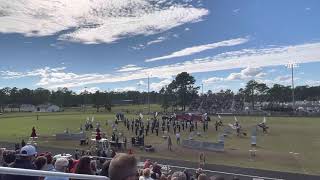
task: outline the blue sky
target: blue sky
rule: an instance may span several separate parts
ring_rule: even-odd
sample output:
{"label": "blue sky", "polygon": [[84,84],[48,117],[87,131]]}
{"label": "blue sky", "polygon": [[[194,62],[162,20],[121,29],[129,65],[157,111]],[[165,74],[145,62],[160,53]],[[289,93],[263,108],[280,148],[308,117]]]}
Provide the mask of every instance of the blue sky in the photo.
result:
{"label": "blue sky", "polygon": [[254,0],[159,0],[59,0],[52,2],[37,0],[30,0],[26,2],[19,0],[8,1],[0,0],[0,87],[26,87],[34,89],[40,87],[55,89],[59,87],[67,87],[78,92],[86,87],[91,90],[138,90],[145,91],[147,87],[146,76],[150,76],[152,90],[157,90],[171,82],[175,75],[183,71],[191,73],[196,79],[198,85],[203,84],[205,92],[210,89],[214,91],[227,88],[236,90],[243,86],[248,80],[253,79],[271,85],[275,83],[290,85],[290,72],[284,65],[292,62],[298,63],[299,67],[295,69],[295,82],[299,85],[320,85],[319,73],[320,61],[320,2],[316,0],[270,0],[266,1]]}

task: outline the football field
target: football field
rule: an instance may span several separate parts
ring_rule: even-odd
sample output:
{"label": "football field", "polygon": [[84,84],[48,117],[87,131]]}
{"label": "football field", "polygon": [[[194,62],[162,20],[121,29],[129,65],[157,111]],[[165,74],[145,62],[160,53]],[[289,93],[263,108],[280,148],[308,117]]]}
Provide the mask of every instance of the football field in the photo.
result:
{"label": "football field", "polygon": [[[243,129],[248,133],[248,136],[239,137],[235,135],[235,132],[225,138],[225,152],[221,153],[213,152],[205,152],[207,163],[214,164],[219,164],[243,167],[248,167],[262,169],[320,175],[319,165],[320,159],[320,118],[298,117],[267,117],[267,123],[270,128],[268,134],[263,134],[259,128],[257,139],[257,148],[256,157],[252,159],[249,153],[251,140],[250,136],[252,128],[262,121],[264,117],[242,116],[237,117]],[[62,113],[47,113],[39,114],[39,120],[36,113],[20,113],[4,114],[0,116],[0,141],[20,143],[22,139],[28,140],[33,126],[35,126],[38,136],[38,145],[46,147],[56,147],[68,149],[84,149],[89,148],[86,146],[79,146],[79,141],[57,141],[54,135],[57,133],[62,133],[67,127],[71,133],[78,133],[80,128],[80,124],[84,125],[87,117],[94,116],[95,122],[100,121],[102,132],[110,136],[112,132],[110,123],[115,119],[115,113],[88,113],[67,111]],[[198,162],[199,152],[191,149],[187,149],[177,145],[171,129],[171,135],[173,142],[173,152],[167,151],[167,144],[166,140],[162,138],[162,131],[159,131],[159,136],[150,133],[145,138],[145,144],[151,144],[156,147],[156,152],[152,153],[147,153],[137,148],[133,149],[135,154],[145,155],[155,157],[193,161]],[[194,139],[212,142],[217,142],[218,138],[218,134],[222,134],[222,128],[216,133],[214,123],[217,118],[212,116],[209,125],[209,131],[204,133],[200,123],[197,131],[201,132],[201,136],[194,137]],[[117,128],[123,132],[130,143],[130,137],[135,136],[132,132],[127,130],[121,122]],[[234,122],[234,116],[222,116],[224,125]],[[182,139],[188,138],[189,134],[189,129],[181,132]],[[129,119],[137,117],[135,114],[124,115]],[[91,136],[91,131],[88,131],[86,135]],[[110,122],[106,126],[106,121]],[[148,118],[145,115],[144,119]]]}

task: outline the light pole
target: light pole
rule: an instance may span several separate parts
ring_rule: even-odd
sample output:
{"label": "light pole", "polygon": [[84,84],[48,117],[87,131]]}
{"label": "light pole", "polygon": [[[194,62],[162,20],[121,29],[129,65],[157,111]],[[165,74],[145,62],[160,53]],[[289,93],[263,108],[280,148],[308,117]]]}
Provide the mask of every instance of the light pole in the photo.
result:
{"label": "light pole", "polygon": [[289,69],[291,69],[291,75],[292,91],[292,109],[294,113],[295,111],[295,99],[294,88],[295,90],[294,83],[294,68],[297,68],[298,66],[298,64],[293,62],[291,63],[289,63],[285,66]]}
{"label": "light pole", "polygon": [[85,87],[84,96],[84,112],[86,112],[86,101],[87,91],[87,87]]}
{"label": "light pole", "polygon": [[148,74],[148,114],[150,114],[150,74]]}

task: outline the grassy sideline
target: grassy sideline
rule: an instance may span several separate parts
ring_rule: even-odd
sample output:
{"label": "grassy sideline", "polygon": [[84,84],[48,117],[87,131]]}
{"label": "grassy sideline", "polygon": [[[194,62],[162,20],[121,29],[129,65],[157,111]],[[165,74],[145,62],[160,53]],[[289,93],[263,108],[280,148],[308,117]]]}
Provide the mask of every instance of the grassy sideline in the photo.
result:
{"label": "grassy sideline", "polygon": [[[284,117],[269,117],[267,122],[270,127],[270,133],[264,136],[260,131],[258,138],[258,150],[256,159],[252,162],[249,157],[250,141],[250,137],[238,137],[232,135],[226,139],[226,152],[222,153],[206,152],[208,163],[220,164],[273,170],[294,172],[320,175],[319,163],[320,159],[320,118]],[[53,134],[63,132],[67,127],[72,132],[78,132],[80,124],[84,124],[87,116],[91,116],[94,110],[86,113],[75,111],[68,111],[61,113],[50,113],[40,114],[38,121],[35,113],[14,113],[4,114],[0,116],[0,141],[13,142],[19,142],[23,139],[27,139],[30,135],[32,126],[35,126],[39,135],[39,145],[50,147],[62,147],[69,149],[82,148],[78,146],[78,142],[70,141],[56,141]],[[157,152],[152,154],[148,154],[148,156],[161,157],[186,160],[194,161],[198,161],[198,152],[177,146],[173,136],[174,150],[172,153],[166,150],[166,142],[159,136],[151,135],[146,138],[146,143],[155,145]],[[106,120],[114,120],[114,113],[94,113],[95,120],[101,122],[103,132],[110,136],[111,130],[110,126],[105,125]],[[249,117],[243,116],[237,118],[250,135],[250,130],[253,126],[262,121],[262,117]],[[214,130],[214,117],[212,117],[213,121],[209,125],[209,131],[197,139],[208,141],[217,141],[218,137],[218,133]],[[131,137],[132,133],[127,131],[122,124],[118,127],[125,133],[127,137]],[[224,124],[233,123],[233,117],[224,117]],[[136,117],[133,113],[126,116],[130,119]],[[183,132],[181,138],[186,138],[189,133]],[[140,154],[145,153],[135,148],[135,153]],[[295,157],[288,152],[295,152],[300,154]],[[198,130],[202,133],[202,126],[199,125]],[[114,112],[121,109],[114,109]]]}

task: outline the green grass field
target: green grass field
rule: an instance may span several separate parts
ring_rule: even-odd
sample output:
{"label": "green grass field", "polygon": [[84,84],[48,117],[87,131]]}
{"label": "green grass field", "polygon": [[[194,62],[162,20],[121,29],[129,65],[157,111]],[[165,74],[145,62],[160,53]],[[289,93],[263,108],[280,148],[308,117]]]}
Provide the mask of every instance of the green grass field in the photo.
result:
{"label": "green grass field", "polygon": [[[250,131],[253,126],[262,121],[262,117],[237,117],[243,127],[249,133],[249,137],[238,137],[234,134],[225,139],[226,149],[225,153],[206,152],[207,160],[208,163],[220,164],[244,167],[303,173],[320,175],[319,163],[320,159],[320,118],[308,118],[270,117],[266,119],[271,131],[266,135],[259,131],[257,142],[257,156],[255,160],[251,160],[249,155],[250,145]],[[38,121],[35,113],[14,113],[4,114],[0,116],[0,141],[5,142],[19,142],[23,139],[28,139],[31,133],[32,126],[36,127],[39,138],[38,142],[39,146],[56,147],[70,149],[80,148],[77,141],[56,141],[53,135],[62,132],[67,128],[72,132],[79,132],[80,124],[84,124],[87,116],[94,115],[96,121],[100,121],[102,129],[107,135],[111,135],[111,127],[105,125],[106,120],[114,120],[114,113],[97,113],[93,114],[94,111],[87,113],[72,110],[61,113],[48,113],[40,114]],[[156,148],[156,153],[148,153],[149,156],[187,160],[194,161],[198,161],[198,153],[194,150],[186,149],[176,145],[174,136],[173,136],[174,151],[170,153],[167,149],[166,142],[161,136],[161,131],[159,137],[152,135],[145,138],[146,144],[154,144]],[[212,121],[209,125],[209,131],[202,136],[196,138],[207,141],[217,141],[218,137],[218,133],[214,130],[214,117],[212,117]],[[127,137],[131,137],[133,133],[127,132],[122,123],[119,127]],[[223,117],[225,124],[234,122],[233,117]],[[181,134],[183,139],[188,137],[189,133],[186,131]],[[140,154],[145,153],[135,148],[133,153]],[[125,115],[130,119],[137,115]],[[300,153],[295,156],[288,152]],[[200,124],[198,130],[202,132],[202,127]]]}

